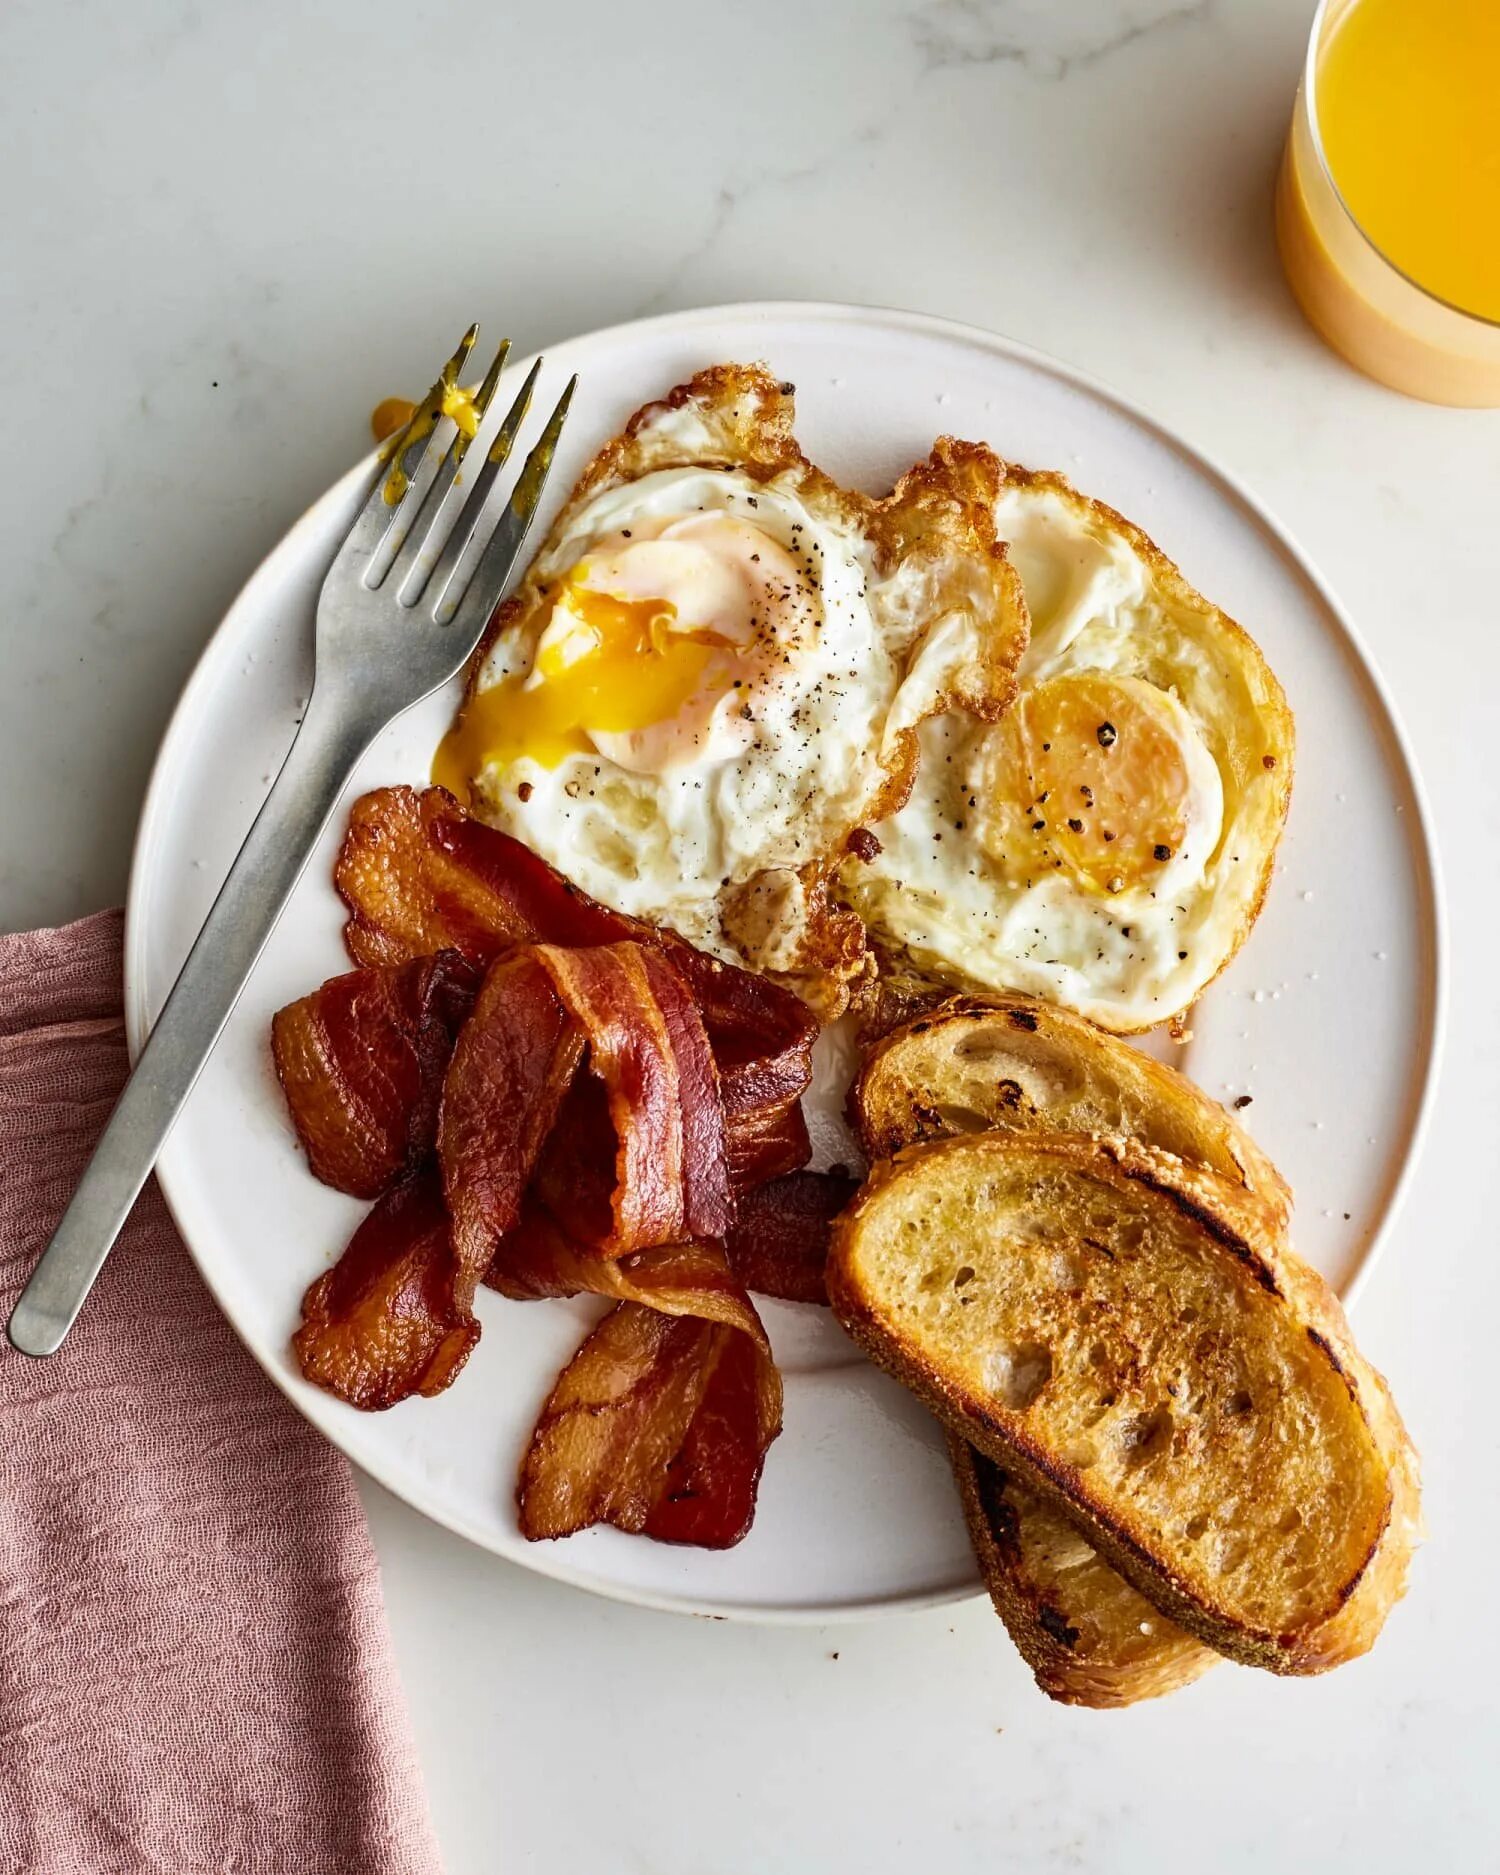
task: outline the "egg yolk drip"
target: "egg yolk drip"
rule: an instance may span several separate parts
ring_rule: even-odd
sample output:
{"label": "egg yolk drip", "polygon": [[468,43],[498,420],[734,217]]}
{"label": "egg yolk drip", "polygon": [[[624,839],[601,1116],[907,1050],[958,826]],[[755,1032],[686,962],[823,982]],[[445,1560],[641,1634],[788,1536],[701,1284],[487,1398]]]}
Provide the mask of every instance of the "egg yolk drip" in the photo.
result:
{"label": "egg yolk drip", "polygon": [[383,443],[396,435],[408,425],[415,413],[415,404],[410,400],[395,395],[381,400],[372,411],[370,421],[372,433],[377,443]]}
{"label": "egg yolk drip", "polygon": [[[674,632],[675,608],[664,599],[627,600],[583,588],[574,577],[569,581],[529,678],[510,677],[472,698],[436,753],[432,779],[466,800],[469,778],[488,766],[507,767],[525,755],[548,768],[594,747],[593,734],[624,734],[675,717],[699,688],[713,649],[708,635]],[[564,630],[552,635],[560,614],[565,617]]]}
{"label": "egg yolk drip", "polygon": [[990,800],[985,845],[1010,873],[1032,878],[1060,870],[1081,888],[1101,896],[1154,887],[1190,844],[1203,860],[1217,839],[1222,816],[1222,790],[1217,769],[1188,714],[1171,695],[1140,679],[1089,672],[1057,676],[1026,689],[988,740],[984,786]]}
{"label": "egg yolk drip", "polygon": [[559,581],[528,672],[511,674],[472,694],[435,756],[432,779],[467,801],[471,782],[487,769],[506,769],[523,758],[553,769],[569,757],[594,752],[638,773],[658,773],[694,759],[713,759],[737,752],[754,717],[749,700],[816,604],[788,553],[760,529],[724,514],[707,513],[639,525],[603,541]]}

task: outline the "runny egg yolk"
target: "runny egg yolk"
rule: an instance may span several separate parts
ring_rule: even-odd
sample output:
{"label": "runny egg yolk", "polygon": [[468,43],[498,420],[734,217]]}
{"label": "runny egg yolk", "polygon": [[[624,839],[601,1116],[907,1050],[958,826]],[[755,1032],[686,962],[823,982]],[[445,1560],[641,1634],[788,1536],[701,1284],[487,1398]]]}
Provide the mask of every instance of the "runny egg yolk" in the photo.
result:
{"label": "runny egg yolk", "polygon": [[1059,869],[1085,890],[1108,895],[1154,886],[1188,843],[1211,851],[1222,816],[1222,791],[1217,770],[1190,716],[1170,694],[1136,678],[1086,672],[1056,676],[1026,689],[988,740],[986,846],[1010,871],[1033,879]]}
{"label": "runny egg yolk", "polygon": [[[524,757],[552,769],[571,756],[593,752],[635,772],[650,773],[733,751],[753,714],[748,706],[793,599],[804,592],[787,552],[755,527],[717,513],[640,526],[601,543],[558,583],[528,673],[512,674],[472,694],[434,759],[433,779],[467,801],[471,782],[487,769],[505,769]],[[745,720],[725,721],[723,706],[733,693]]]}
{"label": "runny egg yolk", "polygon": [[549,768],[594,746],[592,734],[626,734],[676,716],[699,689],[713,650],[708,634],[674,632],[674,606],[659,598],[628,600],[582,587],[575,577],[569,581],[554,618],[565,617],[565,629],[541,642],[531,678],[510,677],[471,698],[434,757],[433,779],[465,801],[470,778],[487,766],[507,767],[524,755]]}

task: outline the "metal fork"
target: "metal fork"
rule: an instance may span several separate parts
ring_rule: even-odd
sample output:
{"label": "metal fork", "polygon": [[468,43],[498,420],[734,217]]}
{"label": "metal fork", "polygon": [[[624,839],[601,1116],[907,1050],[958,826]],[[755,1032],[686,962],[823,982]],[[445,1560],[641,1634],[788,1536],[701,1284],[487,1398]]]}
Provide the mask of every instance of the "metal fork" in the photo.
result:
{"label": "metal fork", "polygon": [[[388,722],[451,679],[470,657],[499,599],[540,499],[577,380],[570,379],[501,511],[495,485],[524,421],[541,364],[539,359],[498,427],[489,416],[509,346],[504,343],[472,400],[459,390],[461,372],[478,336],[472,326],[384,460],[372,491],[326,576],[317,606],[314,688],[290,751],[213,904],[65,1212],[9,1318],[8,1333],[15,1348],[34,1357],[54,1353],[68,1332],[201,1072],[359,759]],[[483,450],[482,466],[468,482],[460,473],[468,455]],[[438,442],[456,417],[453,437],[444,453]]]}

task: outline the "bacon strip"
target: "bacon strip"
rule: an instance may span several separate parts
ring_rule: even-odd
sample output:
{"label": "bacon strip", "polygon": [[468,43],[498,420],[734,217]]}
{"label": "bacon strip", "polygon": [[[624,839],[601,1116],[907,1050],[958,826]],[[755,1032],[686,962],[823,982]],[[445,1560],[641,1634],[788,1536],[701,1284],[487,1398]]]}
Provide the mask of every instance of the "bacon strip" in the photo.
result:
{"label": "bacon strip", "polygon": [[732,1182],[737,1192],[806,1164],[810,1147],[800,1102],[812,1079],[811,1053],[819,1023],[799,998],[771,983],[675,942],[668,951],[697,1001],[718,1069]]}
{"label": "bacon strip", "polygon": [[[611,1175],[616,1139],[607,1100],[600,1085],[583,1076],[574,1087],[545,1150],[536,1176],[541,1193],[580,1238],[604,1237],[610,1227]],[[799,1093],[780,1103],[728,1105],[737,1098],[734,1069],[719,1083],[722,1125],[731,1191],[737,1194],[804,1165],[811,1151]],[[704,1226],[702,1235],[723,1234]]]}
{"label": "bacon strip", "polygon": [[588,1246],[603,1243],[613,1229],[618,1144],[607,1092],[602,1082],[590,1072],[577,1075],[545,1144],[530,1189],[574,1239]]}
{"label": "bacon strip", "polygon": [[749,1528],[766,1451],[781,1427],[782,1389],[763,1326],[717,1249],[689,1243],[614,1261],[591,1258],[545,1228],[532,1244],[537,1281],[553,1285],[540,1293],[564,1293],[564,1283],[624,1297],[589,1335],[560,1377],[540,1416],[522,1466],[518,1498],[522,1532],[531,1540],[566,1535],[600,1521],[669,1541],[719,1548],[738,1542]]}
{"label": "bacon strip", "polygon": [[585,896],[519,841],[472,818],[443,790],[378,789],[356,802],[336,870],[336,883],[352,914],[344,934],[351,954],[358,963],[395,963],[453,946],[481,964],[515,942],[594,946],[630,940],[666,952],[684,979],[701,1013],[719,1073],[733,1185],[738,1189],[805,1165],[809,1150],[798,1104],[811,1079],[811,1048],[819,1026],[795,994],[697,951],[679,938],[608,909]]}
{"label": "bacon strip", "polygon": [[807,1164],[810,1146],[800,1103],[812,1077],[811,1051],[819,1029],[816,1020],[798,998],[751,974],[722,964],[684,945],[685,956],[672,952],[700,1007],[719,1071],[732,1181],[738,1192]]}
{"label": "bacon strip", "polygon": [[371,791],[355,803],[335,871],[335,885],[352,913],[345,930],[346,946],[357,963],[391,963],[453,946],[483,963],[511,943],[541,941],[567,945],[596,945],[643,937],[651,928],[599,905],[578,891],[521,842],[470,817],[445,790],[392,787]]}
{"label": "bacon strip", "polygon": [[[604,1087],[616,1143],[609,1227],[594,1239],[603,1255],[615,1256],[689,1236],[720,1237],[728,1229],[733,1213],[717,1076],[702,1020],[681,976],[660,952],[634,942],[580,949],[538,946],[534,953],[549,974],[558,995],[588,1039],[590,1069]],[[574,1142],[585,1130],[577,1121],[559,1134]]]}
{"label": "bacon strip", "polygon": [[731,1182],[735,1191],[743,1195],[762,1183],[804,1167],[812,1150],[801,1103],[801,1091],[767,1103],[759,1103],[737,1077],[737,1070],[732,1070],[720,1080]]}
{"label": "bacon strip", "polygon": [[743,1197],[736,1221],[725,1242],[730,1268],[748,1290],[790,1301],[827,1304],[825,1270],[831,1223],[858,1190],[858,1181],[847,1174],[798,1171],[761,1186]]}
{"label": "bacon strip", "polygon": [[375,1198],[424,1161],[434,1145],[443,1078],[456,1036],[471,1007],[480,980],[476,968],[454,950],[405,963],[357,970],[325,982],[320,989],[279,1011],[272,1023],[272,1048],[277,1072],[311,1170],[321,1181],[356,1197]]}
{"label": "bacon strip", "polygon": [[[656,1497],[643,1526],[644,1534],[659,1541],[724,1549],[739,1543],[751,1528],[766,1451],[781,1427],[781,1388],[778,1370],[749,1337],[720,1328],[709,1331],[717,1344],[703,1359],[711,1370],[682,1443],[667,1467],[665,1487]],[[774,1399],[768,1382],[775,1379]]]}
{"label": "bacon strip", "polygon": [[[602,1256],[615,1256],[688,1236],[721,1237],[732,1221],[733,1206],[716,1073],[701,1019],[678,973],[660,952],[630,943],[574,951],[542,946],[516,948],[494,965],[454,1053],[441,1106],[440,1150],[458,1260],[468,1294],[502,1238],[520,1220],[522,1199],[533,1179],[574,1233]],[[575,1080],[586,1044],[590,1075]]]}
{"label": "bacon strip", "polygon": [[454,1300],[454,1265],[447,1217],[436,1177],[429,1173],[396,1185],[369,1213],[335,1266],[309,1286],[302,1303],[303,1321],[292,1340],[304,1376],[361,1410],[381,1410],[415,1394],[431,1396],[443,1391],[459,1373],[480,1336],[479,1322]]}
{"label": "bacon strip", "polygon": [[563,1537],[602,1521],[634,1534],[643,1532],[659,1497],[665,1494],[669,1466],[686,1442],[689,1427],[703,1399],[720,1329],[691,1318],[675,1318],[624,1302],[610,1311],[583,1343],[559,1377],[539,1417],[522,1464],[517,1497],[521,1533],[530,1541]]}
{"label": "bacon strip", "polygon": [[666,1314],[690,1314],[755,1334],[759,1323],[744,1286],[717,1245],[690,1242],[658,1247],[616,1259],[602,1258],[587,1244],[572,1238],[543,1204],[528,1201],[519,1226],[503,1240],[484,1278],[487,1284],[516,1301],[568,1297],[585,1293],[642,1303]]}
{"label": "bacon strip", "polygon": [[[670,1236],[721,1238],[733,1221],[735,1207],[728,1162],[725,1117],[717,1068],[701,1012],[673,956],[652,947],[634,945],[627,947],[638,962],[664,1025],[667,1047],[676,1071],[683,1138],[683,1230]],[[577,951],[565,953],[574,959],[598,956],[599,952]],[[598,1060],[598,1046],[593,1044],[593,1059]]]}
{"label": "bacon strip", "polygon": [[584,1054],[584,1035],[556,993],[551,976],[536,951],[520,948],[492,966],[451,1057],[442,1098],[437,1136],[443,1187],[452,1221],[456,1299],[466,1309],[499,1240],[519,1223],[524,1195]]}

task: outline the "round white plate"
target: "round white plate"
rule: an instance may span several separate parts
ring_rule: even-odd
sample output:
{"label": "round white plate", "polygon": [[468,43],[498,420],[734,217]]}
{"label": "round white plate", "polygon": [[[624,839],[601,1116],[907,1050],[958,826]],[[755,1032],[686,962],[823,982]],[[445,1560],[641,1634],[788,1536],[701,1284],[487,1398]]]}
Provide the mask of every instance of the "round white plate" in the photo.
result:
{"label": "round white plate", "polygon": [[[723,308],[660,318],[574,340],[549,353],[539,404],[574,370],[581,385],[550,492],[555,507],[588,454],[641,403],[714,361],[761,358],[798,386],[798,438],[835,477],[882,491],[944,431],[989,440],[1005,457],[1061,471],[1147,528],[1199,586],[1250,629],[1283,681],[1300,722],[1296,794],[1276,881],[1251,942],[1194,1015],[1194,1040],[1174,1055],[1216,1097],[1253,1096],[1244,1118],[1296,1188],[1298,1248],[1346,1292],[1387,1228],[1416,1145],[1435,1057],[1440,999],[1439,917],[1420,793],[1383,691],[1334,601],[1290,541],[1229,478],[1138,411],[1065,367],[994,336],[930,319],[870,309],[791,304]],[[441,1398],[362,1415],[301,1381],[287,1350],[303,1287],[336,1257],[365,1208],[316,1184],[296,1147],[268,1056],[268,1026],[274,1010],[347,966],[330,871],[345,817],[341,811],[290,905],[158,1168],[170,1207],[211,1289],[250,1349],[309,1419],[392,1491],[444,1524],[527,1566],[612,1596],[708,1614],[816,1619],[932,1604],[974,1592],[976,1577],[937,1433],[915,1401],[863,1363],[824,1312],[769,1302],[767,1324],[787,1377],[786,1430],[770,1452],[754,1529],[743,1545],[722,1555],[668,1547],[602,1530],[539,1546],[519,1539],[512,1497],[516,1468],[538,1408],[596,1304],[515,1304],[482,1292],[483,1340],[458,1384]],[[134,858],[126,954],[127,1014],[133,1048],[147,1030],[290,741],[311,680],[311,617],[322,574],[363,493],[363,466],[314,505],[252,577],[209,644],[182,698],[156,764]],[[350,790],[425,780],[431,753],[452,713],[451,693],[416,708],[377,741]]]}

